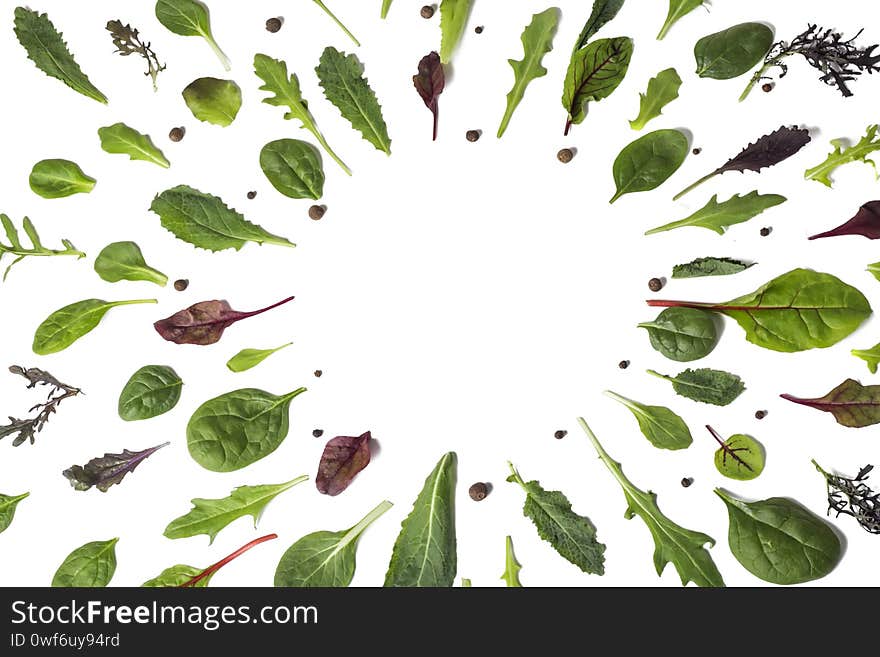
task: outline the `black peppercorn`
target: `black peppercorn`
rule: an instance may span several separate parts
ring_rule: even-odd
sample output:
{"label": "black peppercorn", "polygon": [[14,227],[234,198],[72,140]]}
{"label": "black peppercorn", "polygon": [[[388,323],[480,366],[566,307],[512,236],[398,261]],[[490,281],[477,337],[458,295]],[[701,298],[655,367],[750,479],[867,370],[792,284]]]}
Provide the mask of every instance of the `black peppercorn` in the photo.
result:
{"label": "black peppercorn", "polygon": [[318,438],[322,436],[324,432],[320,429],[314,429],[312,433],[313,437]]}
{"label": "black peppercorn", "polygon": [[562,163],[570,163],[574,156],[574,151],[568,148],[564,148],[559,150],[557,154],[557,159]]}
{"label": "black peppercorn", "polygon": [[477,130],[468,130],[466,133],[466,139],[470,142],[474,142],[478,141],[481,136],[481,131]]}
{"label": "black peppercorn", "polygon": [[659,278],[654,277],[650,279],[648,283],[648,287],[652,292],[656,292],[660,291],[663,287],[663,281]]}
{"label": "black peppercorn", "polygon": [[767,413],[767,411],[763,410],[759,410],[755,412],[755,418],[759,420],[760,420],[766,417]]}
{"label": "black peppercorn", "polygon": [[698,155],[700,154],[702,149],[698,147],[692,150],[692,154],[694,155]]}
{"label": "black peppercorn", "polygon": [[772,231],[772,229],[768,227],[761,228],[760,233],[761,237],[765,237],[769,236]]}
{"label": "black peppercorn", "polygon": [[322,376],[323,372],[323,371],[319,369],[314,371],[314,375],[316,378],[320,378]]}
{"label": "black peppercorn", "polygon": [[560,439],[564,438],[567,434],[567,430],[559,430],[555,431],[554,436],[556,439]]}
{"label": "black peppercorn", "polygon": [[189,282],[187,279],[179,279],[174,282],[173,286],[176,291],[183,291],[187,289]]}
{"label": "black peppercorn", "polygon": [[768,92],[772,91],[773,87],[773,85],[769,83],[766,83],[762,85],[762,89],[764,92]]}
{"label": "black peppercorn", "polygon": [[255,191],[250,191],[247,193],[247,197],[249,200],[253,200],[257,196],[257,192]]}
{"label": "black peppercorn", "polygon": [[183,138],[185,134],[185,128],[181,127],[176,127],[171,129],[169,133],[169,139],[174,142],[180,142]]}
{"label": "black peppercorn", "polygon": [[693,482],[693,478],[686,477],[681,479],[681,486],[686,488],[690,486]]}
{"label": "black peppercorn", "polygon": [[473,501],[482,501],[489,493],[489,488],[486,483],[478,482],[469,487],[469,495]]}
{"label": "black peppercorn", "polygon": [[321,219],[324,215],[326,211],[326,207],[319,205],[313,205],[308,209],[308,214],[309,218],[316,221]]}
{"label": "black peppercorn", "polygon": [[623,360],[619,362],[618,367],[621,369],[626,369],[630,365],[630,361],[628,360]]}
{"label": "black peppercorn", "polygon": [[276,33],[282,28],[283,20],[279,17],[274,17],[267,20],[265,26],[267,31],[271,33]]}
{"label": "black peppercorn", "polygon": [[435,10],[433,6],[429,5],[426,5],[421,8],[420,13],[421,17],[426,19],[430,19],[434,16]]}
{"label": "black peppercorn", "polygon": [[482,26],[477,26],[474,31],[475,31],[476,34],[482,34],[484,30],[484,27]]}

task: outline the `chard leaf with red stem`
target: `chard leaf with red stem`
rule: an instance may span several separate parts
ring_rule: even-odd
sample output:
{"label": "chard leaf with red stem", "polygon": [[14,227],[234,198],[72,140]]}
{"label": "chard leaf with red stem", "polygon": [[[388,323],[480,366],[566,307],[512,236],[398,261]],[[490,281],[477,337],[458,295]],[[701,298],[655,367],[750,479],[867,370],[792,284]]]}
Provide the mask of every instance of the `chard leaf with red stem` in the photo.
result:
{"label": "chard leaf with red stem", "polygon": [[433,140],[436,141],[438,130],[438,123],[439,111],[438,100],[445,87],[445,75],[438,53],[433,51],[420,60],[417,74],[413,76],[413,82],[416,89],[425,104],[432,113],[433,117]]}
{"label": "chard leaf with red stem", "polygon": [[121,453],[105,453],[103,457],[98,457],[91,460],[84,466],[74,465],[63,471],[63,475],[69,480],[72,487],[80,491],[85,491],[96,486],[100,491],[105,492],[114,484],[119,484],[128,473],[133,471],[142,461],[170,443],[166,442],[160,445],[138,452],[132,452],[126,449]]}
{"label": "chard leaf with red stem", "polygon": [[367,431],[359,436],[337,436],[328,441],[324,449],[319,465],[316,481],[316,486],[319,492],[332,496],[338,495],[348,487],[356,475],[369,465],[371,457],[369,443],[371,439],[371,432]]}
{"label": "chard leaf with red stem", "polygon": [[145,587],[175,587],[186,588],[207,587],[210,579],[220,569],[254,547],[264,542],[278,538],[277,534],[273,533],[253,540],[221,560],[210,566],[203,569],[181,564],[176,565],[166,569],[156,577],[149,580],[141,586]]}
{"label": "chard leaf with red stem", "polygon": [[880,201],[872,201],[862,205],[854,217],[843,224],[831,230],[811,236],[809,240],[838,236],[855,235],[860,235],[872,240],[880,238]]}
{"label": "chard leaf with red stem", "polygon": [[859,382],[852,379],[848,379],[822,397],[814,398],[801,398],[788,394],[780,395],[783,399],[818,410],[831,413],[839,424],[847,427],[858,428],[869,426],[880,423],[880,385],[874,385],[864,386]]}
{"label": "chard leaf with red stem", "polygon": [[238,321],[258,315],[292,301],[295,297],[291,296],[267,307],[253,311],[246,312],[234,311],[226,300],[215,300],[199,302],[169,317],[154,323],[154,328],[165,340],[179,344],[211,345],[220,340],[226,328]]}

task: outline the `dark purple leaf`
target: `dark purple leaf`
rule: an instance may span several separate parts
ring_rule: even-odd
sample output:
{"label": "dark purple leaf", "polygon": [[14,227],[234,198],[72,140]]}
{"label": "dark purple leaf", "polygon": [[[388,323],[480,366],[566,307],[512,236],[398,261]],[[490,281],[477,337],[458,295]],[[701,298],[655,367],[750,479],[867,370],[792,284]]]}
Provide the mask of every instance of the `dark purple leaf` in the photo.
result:
{"label": "dark purple leaf", "polygon": [[94,486],[105,493],[111,485],[120,483],[125,476],[136,468],[142,461],[170,443],[166,443],[138,452],[132,452],[126,449],[121,453],[107,453],[102,457],[92,459],[84,466],[74,465],[62,472],[76,490],[85,491]]}
{"label": "dark purple leaf", "polygon": [[433,140],[437,139],[438,113],[438,98],[444,89],[445,83],[445,76],[443,67],[437,52],[433,51],[420,60],[417,74],[413,76],[413,84],[426,105],[431,111],[433,115]]}
{"label": "dark purple leaf", "polygon": [[857,213],[853,218],[841,225],[831,230],[809,237],[810,240],[821,238],[850,235],[860,235],[872,240],[880,238],[880,201],[872,201],[862,205]]}
{"label": "dark purple leaf", "polygon": [[165,319],[155,322],[154,326],[158,333],[166,340],[179,344],[209,345],[219,341],[225,329],[237,321],[257,315],[292,301],[292,296],[265,308],[249,312],[241,312],[233,310],[225,299],[200,302]]}
{"label": "dark purple leaf", "polygon": [[321,458],[316,479],[316,485],[319,492],[332,496],[337,495],[345,490],[357,474],[369,464],[371,456],[369,446],[371,435],[369,431],[357,437],[345,436],[338,436],[330,440],[326,445]]}
{"label": "dark purple leaf", "polygon": [[864,427],[880,423],[880,385],[873,385],[865,386],[852,379],[848,379],[824,396],[817,398],[799,398],[784,393],[781,397],[792,402],[830,413],[834,416],[838,423],[844,426],[857,428]]}

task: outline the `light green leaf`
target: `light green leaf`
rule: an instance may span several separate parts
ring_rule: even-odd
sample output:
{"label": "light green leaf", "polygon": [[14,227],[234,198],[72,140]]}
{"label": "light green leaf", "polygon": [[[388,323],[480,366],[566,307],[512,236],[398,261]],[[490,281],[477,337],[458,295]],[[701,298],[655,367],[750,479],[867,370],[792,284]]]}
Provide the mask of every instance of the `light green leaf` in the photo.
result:
{"label": "light green leaf", "polygon": [[688,448],[693,440],[689,429],[682,418],[666,407],[646,405],[621,396],[611,391],[605,391],[605,394],[628,408],[637,420],[641,431],[644,436],[651,444],[660,449],[676,450]]}
{"label": "light green leaf", "polygon": [[101,142],[101,148],[108,153],[129,155],[131,160],[141,160],[154,163],[164,168],[170,168],[170,163],[160,149],[157,148],[148,135],[142,134],[123,123],[117,123],[111,126],[99,128],[98,132]]}
{"label": "light green leaf", "polygon": [[765,454],[762,445],[752,437],[742,434],[734,434],[725,441],[711,426],[707,425],[707,429],[719,445],[714,456],[714,464],[719,473],[731,479],[745,481],[757,478],[763,471],[765,464]]}
{"label": "light green leaf", "polygon": [[183,382],[177,373],[169,366],[148,365],[141,368],[132,375],[121,391],[118,403],[118,413],[121,419],[128,421],[134,421],[147,419],[159,416],[173,409],[180,399]]}
{"label": "light green leaf", "polygon": [[657,37],[658,40],[662,40],[666,35],[671,27],[681,18],[704,4],[704,0],[669,0],[669,8],[666,20]]}
{"label": "light green leaf", "polygon": [[880,149],[880,139],[878,135],[879,126],[875,124],[868,126],[865,136],[855,145],[849,147],[846,139],[835,139],[831,141],[834,149],[827,157],[825,161],[816,166],[809,169],[805,172],[805,178],[818,181],[828,187],[832,187],[831,173],[839,167],[852,162],[862,162],[871,165],[877,175],[876,163],[867,156]]}
{"label": "light green leaf", "polygon": [[260,364],[267,358],[273,354],[293,344],[294,343],[290,342],[275,348],[269,349],[244,349],[240,351],[227,362],[228,369],[234,372],[242,372],[253,368]]}
{"label": "light green leaf", "polygon": [[472,6],[472,0],[441,0],[439,9],[440,13],[441,43],[440,56],[442,64],[448,64],[451,60],[454,51],[458,45],[463,35]]}
{"label": "light green leaf", "polygon": [[391,6],[393,0],[383,0],[381,10],[381,18],[384,19],[386,18]]}
{"label": "light green leaf", "polygon": [[717,202],[717,194],[713,196],[705,206],[688,217],[649,230],[644,234],[649,235],[689,226],[705,228],[722,235],[730,226],[748,221],[765,210],[783,203],[788,199],[780,195],[773,194],[761,195],[755,190],[744,196],[736,194],[729,199],[721,203]]}
{"label": "light green leaf", "polygon": [[646,93],[640,95],[640,111],[636,119],[630,121],[631,129],[640,130],[651,120],[661,115],[663,107],[677,98],[682,81],[674,68],[670,68],[662,71],[649,81]]}
{"label": "light green leaf", "polygon": [[130,300],[113,302],[96,299],[88,299],[71,304],[54,312],[36,328],[32,349],[37,355],[46,355],[62,351],[73,344],[77,340],[96,328],[104,316],[110,309],[119,306],[138,304],[157,304],[157,299]]}
{"label": "light green leaf", "polygon": [[58,568],[51,583],[51,587],[106,587],[112,579],[116,569],[115,545],[120,539],[114,538],[107,541],[99,541],[88,543],[78,548],[69,554]]}
{"label": "light green leaf", "polygon": [[13,521],[17,505],[31,494],[28,492],[15,496],[0,494],[0,533],[6,530]]}
{"label": "light green leaf", "polygon": [[196,119],[224,127],[228,126],[235,120],[242,104],[241,88],[233,81],[209,77],[203,77],[193,81],[182,92],[185,103]]}
{"label": "light green leaf", "polygon": [[880,363],[880,342],[869,349],[864,350],[856,349],[851,350],[851,354],[865,361],[869,370],[873,374],[877,372],[878,366]]}
{"label": "light green leaf", "polygon": [[514,553],[512,540],[510,536],[506,536],[506,543],[505,570],[500,578],[505,582],[507,587],[523,587],[519,578],[519,573],[522,565],[518,562]]}
{"label": "light green leaf", "polygon": [[29,177],[29,184],[32,191],[36,194],[47,199],[54,199],[66,197],[79,193],[90,193],[96,184],[95,179],[85,174],[75,162],[63,159],[47,159],[37,162],[33,167]]}
{"label": "light green leaf", "polygon": [[74,245],[67,239],[62,239],[63,249],[49,249],[43,246],[35,227],[28,217],[23,218],[23,228],[32,244],[32,248],[26,248],[21,242],[17,229],[7,215],[0,213],[0,222],[9,241],[9,245],[0,243],[0,259],[9,254],[15,257],[5,270],[3,276],[4,282],[12,267],[27,257],[34,256],[75,256],[82,259],[86,254],[76,249]]}
{"label": "light green leaf", "polygon": [[151,282],[163,287],[167,284],[168,277],[160,271],[148,266],[138,245],[134,242],[125,241],[110,244],[103,249],[95,260],[94,267],[97,274],[104,280],[109,282],[130,281],[144,281]]}
{"label": "light green leaf", "polygon": [[155,7],[155,14],[160,23],[170,31],[181,36],[199,36],[204,38],[227,71],[231,69],[230,61],[217,44],[212,33],[208,9],[204,4],[195,0],[158,0]]}

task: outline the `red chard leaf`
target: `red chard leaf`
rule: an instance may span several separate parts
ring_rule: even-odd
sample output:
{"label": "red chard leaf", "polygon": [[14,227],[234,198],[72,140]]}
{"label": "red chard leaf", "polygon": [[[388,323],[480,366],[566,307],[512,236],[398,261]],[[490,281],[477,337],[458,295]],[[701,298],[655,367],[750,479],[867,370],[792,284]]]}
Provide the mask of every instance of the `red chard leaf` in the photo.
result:
{"label": "red chard leaf", "polygon": [[277,303],[255,311],[243,312],[233,310],[226,300],[215,300],[199,302],[167,318],[155,322],[154,326],[156,330],[165,340],[179,344],[211,345],[219,341],[225,329],[237,321],[260,314],[291,301],[295,298],[291,296]]}
{"label": "red chard leaf", "polygon": [[433,51],[420,60],[417,74],[413,76],[414,86],[426,105],[431,111],[433,115],[433,140],[436,141],[438,128],[438,99],[445,87],[445,74],[438,53]]}
{"label": "red chard leaf", "polygon": [[105,453],[103,457],[95,458],[89,461],[85,466],[74,465],[62,472],[76,490],[83,491],[89,490],[93,486],[106,493],[110,486],[120,483],[127,474],[133,471],[142,461],[170,443],[166,443],[138,452],[132,452],[126,449],[121,453]]}
{"label": "red chard leaf", "polygon": [[880,201],[872,201],[862,205],[857,213],[854,217],[843,224],[831,230],[809,237],[809,240],[839,236],[856,235],[860,235],[872,240],[880,238]]}
{"label": "red chard leaf", "polygon": [[780,396],[789,401],[833,414],[838,423],[847,427],[857,428],[864,427],[880,423],[880,385],[865,386],[852,379],[848,379],[824,396],[817,398],[800,398],[785,394]]}
{"label": "red chard leaf", "polygon": [[338,436],[330,440],[326,445],[320,461],[316,481],[316,485],[319,492],[332,496],[338,495],[346,489],[357,474],[369,464],[371,456],[369,446],[372,433],[368,431],[357,437],[345,436]]}

